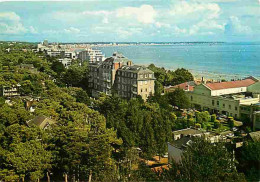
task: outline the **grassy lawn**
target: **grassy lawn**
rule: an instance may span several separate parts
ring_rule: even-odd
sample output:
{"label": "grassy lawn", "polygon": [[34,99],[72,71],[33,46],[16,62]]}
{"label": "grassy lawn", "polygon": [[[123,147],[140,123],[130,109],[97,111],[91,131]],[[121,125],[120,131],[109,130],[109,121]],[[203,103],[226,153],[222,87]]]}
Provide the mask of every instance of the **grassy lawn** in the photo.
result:
{"label": "grassy lawn", "polygon": [[229,127],[227,122],[219,122],[221,123],[221,127],[217,129],[214,128],[214,123],[210,121],[210,122],[207,123],[210,124],[212,128],[212,132],[213,131],[217,133],[219,133],[225,131],[230,130],[230,127]]}

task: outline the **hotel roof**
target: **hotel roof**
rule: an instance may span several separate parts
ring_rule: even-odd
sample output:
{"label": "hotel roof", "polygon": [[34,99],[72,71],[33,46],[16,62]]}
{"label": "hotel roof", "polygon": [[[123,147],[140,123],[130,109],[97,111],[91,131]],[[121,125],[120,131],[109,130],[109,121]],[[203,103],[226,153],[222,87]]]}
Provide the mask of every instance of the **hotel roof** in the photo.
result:
{"label": "hotel roof", "polygon": [[110,57],[104,60],[104,62],[125,62],[125,63],[130,61],[132,60],[130,60],[122,54],[120,53],[114,52],[116,53],[113,53],[112,57]]}
{"label": "hotel roof", "polygon": [[210,83],[204,84],[211,90],[217,90],[233,88],[246,87],[247,87],[257,82],[253,79],[249,78],[242,80],[231,81],[225,82]]}
{"label": "hotel roof", "polygon": [[146,67],[145,66],[137,65],[127,66],[129,65],[124,65],[120,68],[118,69],[120,70],[124,70],[134,72],[140,72],[149,73],[153,73],[153,71],[152,71]]}
{"label": "hotel roof", "polygon": [[249,135],[253,141],[259,141],[260,139],[260,131],[256,131],[258,132],[253,132],[249,133]]}

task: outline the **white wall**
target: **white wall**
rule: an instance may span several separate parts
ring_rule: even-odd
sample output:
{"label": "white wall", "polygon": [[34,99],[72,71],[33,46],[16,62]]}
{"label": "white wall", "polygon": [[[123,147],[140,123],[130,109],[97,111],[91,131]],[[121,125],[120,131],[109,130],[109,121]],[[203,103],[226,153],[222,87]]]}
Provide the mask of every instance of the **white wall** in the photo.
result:
{"label": "white wall", "polygon": [[211,92],[211,96],[217,96],[229,94],[238,93],[245,92],[247,91],[247,87],[240,87],[236,88],[223,89],[219,90],[212,90]]}

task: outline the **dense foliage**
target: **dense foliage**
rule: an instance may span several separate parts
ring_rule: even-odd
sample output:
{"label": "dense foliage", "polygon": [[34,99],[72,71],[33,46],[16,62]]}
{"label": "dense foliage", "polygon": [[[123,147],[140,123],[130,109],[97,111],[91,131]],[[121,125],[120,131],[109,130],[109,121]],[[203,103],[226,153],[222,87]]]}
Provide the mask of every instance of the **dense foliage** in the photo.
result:
{"label": "dense foliage", "polygon": [[[87,83],[88,65],[77,60],[67,69],[55,58],[33,52],[34,44],[20,43],[0,43],[0,87],[14,87],[19,85],[19,97],[6,98],[0,96],[0,181],[35,181],[41,179],[59,181],[65,180],[72,181],[158,181],[163,180],[170,181],[174,179],[189,181],[218,181],[238,178],[232,158],[222,145],[214,146],[204,141],[194,141],[183,156],[183,161],[180,165],[172,166],[169,172],[164,172],[165,175],[154,173],[143,161],[150,159],[155,155],[164,156],[167,152],[167,142],[171,142],[172,138],[171,131],[191,127],[198,127],[209,130],[221,128],[221,124],[216,119],[215,115],[210,116],[209,112],[197,112],[184,110],[189,108],[189,102],[183,90],[177,89],[172,93],[161,95],[164,85],[174,85],[194,79],[186,69],[178,69],[174,71],[170,71],[150,65],[149,68],[155,72],[156,82],[156,94],[152,96],[145,102],[140,98],[126,100],[115,95],[109,96],[103,95],[98,99],[93,99],[88,96]],[[250,175],[252,170],[258,170],[257,163],[251,166],[252,161],[259,161],[259,157],[250,151],[259,149],[259,145],[253,144],[248,144],[242,150],[239,161],[243,161],[244,165],[239,166],[242,171],[246,170],[246,175],[255,180],[255,176]],[[44,130],[36,126],[29,126],[27,122],[38,116],[46,116],[57,122]],[[31,111],[26,102],[32,99],[35,110]],[[26,64],[32,64],[34,69],[21,66]]]}
{"label": "dense foliage", "polygon": [[238,169],[242,172],[244,172],[248,181],[259,181],[260,179],[260,156],[260,142],[259,140],[257,141],[249,141],[245,143],[241,149],[237,154],[237,158],[239,162]]}
{"label": "dense foliage", "polygon": [[157,67],[153,64],[150,64],[148,68],[153,71],[156,79],[155,84],[155,93],[159,94],[163,92],[163,86],[173,85],[177,85],[188,81],[193,81],[194,79],[192,74],[187,70],[183,68],[179,69],[179,68],[174,71],[166,70],[167,69]]}
{"label": "dense foliage", "polygon": [[213,144],[200,138],[193,138],[182,155],[181,160],[179,163],[172,161],[172,168],[168,171],[163,174],[162,179],[166,181],[173,181],[171,180],[180,181],[190,181],[192,182],[199,181],[245,181],[244,175],[239,173],[236,171],[235,160],[234,160],[231,152],[227,150],[224,144],[222,143]]}

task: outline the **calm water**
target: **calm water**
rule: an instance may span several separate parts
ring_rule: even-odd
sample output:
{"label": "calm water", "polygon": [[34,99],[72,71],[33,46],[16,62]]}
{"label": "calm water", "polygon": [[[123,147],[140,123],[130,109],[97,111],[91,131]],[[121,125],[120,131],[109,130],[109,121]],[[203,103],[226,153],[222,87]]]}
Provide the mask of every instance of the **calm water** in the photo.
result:
{"label": "calm water", "polygon": [[117,51],[122,53],[136,64],[147,65],[153,63],[158,66],[167,68],[168,69],[186,68],[193,72],[198,77],[202,75],[213,78],[239,78],[251,75],[256,77],[260,77],[260,44],[246,43],[242,44],[242,43],[225,43],[221,44],[204,44],[182,45],[162,45],[142,46],[143,45],[132,46],[98,47],[107,57],[111,56],[113,52]]}

